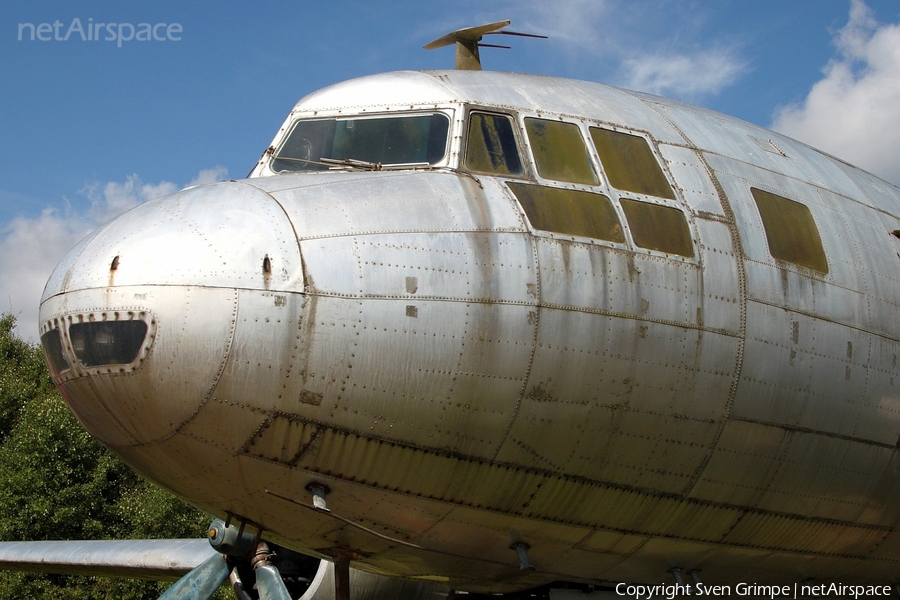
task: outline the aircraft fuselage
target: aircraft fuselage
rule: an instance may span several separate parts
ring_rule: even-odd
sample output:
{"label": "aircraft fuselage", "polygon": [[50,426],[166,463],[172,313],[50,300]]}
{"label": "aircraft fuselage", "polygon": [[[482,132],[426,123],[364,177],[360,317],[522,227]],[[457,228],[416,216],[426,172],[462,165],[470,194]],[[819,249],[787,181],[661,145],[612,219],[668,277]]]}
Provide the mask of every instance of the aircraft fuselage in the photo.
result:
{"label": "aircraft fuselage", "polygon": [[[332,85],[301,100],[248,179],[191,188],[140,206],[101,228],[66,256],[48,283],[41,306],[42,339],[58,388],[88,430],[143,475],[215,515],[230,515],[262,527],[273,542],[320,556],[351,555],[357,568],[477,591],[509,591],[555,581],[660,581],[674,567],[700,570],[705,584],[818,580],[894,582],[897,572],[900,409],[900,324],[899,189],[786,137],[695,107],[586,82],[489,72],[400,72]],[[311,508],[310,484],[326,486],[329,513]],[[383,145],[369,157],[338,152],[377,139]],[[520,569],[519,542],[534,569]]]}

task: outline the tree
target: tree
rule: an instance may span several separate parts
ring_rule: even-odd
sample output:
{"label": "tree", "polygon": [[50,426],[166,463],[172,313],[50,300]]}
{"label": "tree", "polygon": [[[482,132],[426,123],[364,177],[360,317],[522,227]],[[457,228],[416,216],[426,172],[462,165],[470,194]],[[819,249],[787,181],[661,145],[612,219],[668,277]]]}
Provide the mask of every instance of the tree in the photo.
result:
{"label": "tree", "polygon": [[[14,334],[15,318],[6,314],[0,318],[0,540],[96,539],[196,537],[206,531],[210,517],[140,478],[87,433],[76,420],[51,382],[40,349],[21,340]],[[50,575],[0,571],[0,598],[48,598],[97,599],[101,598],[156,599],[168,583]]]}
{"label": "tree", "polygon": [[40,350],[16,337],[13,332],[16,320],[13,315],[0,315],[0,444],[3,443],[17,417],[27,400],[53,388]]}

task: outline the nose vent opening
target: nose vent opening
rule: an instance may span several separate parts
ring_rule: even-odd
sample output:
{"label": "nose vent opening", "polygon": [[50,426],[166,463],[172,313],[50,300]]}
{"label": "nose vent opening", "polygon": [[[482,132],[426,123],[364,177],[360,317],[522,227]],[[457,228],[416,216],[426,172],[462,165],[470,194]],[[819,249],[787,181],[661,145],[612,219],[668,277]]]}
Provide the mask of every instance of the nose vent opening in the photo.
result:
{"label": "nose vent opening", "polygon": [[157,322],[147,311],[103,311],[103,312],[70,314],[44,323],[41,329],[41,343],[46,360],[54,378],[59,382],[88,375],[101,374],[123,374],[135,371],[148,356],[156,336]]}
{"label": "nose vent opening", "polygon": [[137,359],[148,330],[147,324],[139,319],[130,321],[110,321],[75,323],[69,327],[69,335],[76,358],[84,367],[94,367],[104,365],[123,365],[132,363]]}

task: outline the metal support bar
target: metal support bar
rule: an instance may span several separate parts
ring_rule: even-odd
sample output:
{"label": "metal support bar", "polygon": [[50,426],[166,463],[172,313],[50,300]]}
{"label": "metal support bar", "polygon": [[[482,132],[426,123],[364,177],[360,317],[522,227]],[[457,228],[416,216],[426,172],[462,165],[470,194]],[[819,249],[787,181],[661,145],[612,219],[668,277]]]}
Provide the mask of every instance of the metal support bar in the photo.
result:
{"label": "metal support bar", "polygon": [[340,554],[334,557],[334,578],[335,600],[350,600],[350,557],[344,554]]}
{"label": "metal support bar", "polygon": [[327,507],[326,495],[331,491],[328,487],[321,483],[313,482],[306,486],[306,489],[312,493],[312,503],[315,508],[322,511],[331,512]]}
{"label": "metal support bar", "polygon": [[529,562],[528,551],[530,547],[526,542],[517,542],[509,547],[517,552],[520,564],[520,570],[535,570],[535,567]]}
{"label": "metal support bar", "polygon": [[478,41],[464,40],[460,39],[456,41],[455,69],[460,70],[480,70],[482,69],[478,47],[479,47]]}

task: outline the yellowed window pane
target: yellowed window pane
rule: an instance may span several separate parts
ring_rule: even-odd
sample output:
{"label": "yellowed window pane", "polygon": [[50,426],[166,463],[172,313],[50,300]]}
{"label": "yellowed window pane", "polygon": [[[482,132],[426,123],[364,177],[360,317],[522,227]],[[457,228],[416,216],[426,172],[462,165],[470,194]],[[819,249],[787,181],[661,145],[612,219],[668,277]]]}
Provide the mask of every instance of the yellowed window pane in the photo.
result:
{"label": "yellowed window pane", "polygon": [[684,214],[679,209],[628,199],[620,199],[635,245],[652,250],[688,257],[695,256],[689,228]]}
{"label": "yellowed window pane", "polygon": [[507,182],[524,210],[530,222],[535,229],[620,243],[626,242],[620,223],[610,200],[604,195],[582,191],[564,189],[545,186]]}
{"label": "yellowed window pane", "polygon": [[591,136],[604,169],[611,185],[617,189],[630,192],[670,199],[676,199],[673,191],[656,157],[653,153],[646,139],[642,137],[600,128],[590,127]]}
{"label": "yellowed window pane", "polygon": [[750,188],[762,219],[771,255],[775,258],[823,273],[828,273],[827,261],[819,232],[808,207],[792,200],[758,189]]}
{"label": "yellowed window pane", "polygon": [[525,126],[538,172],[542,178],[557,181],[593,185],[598,183],[598,179],[590,163],[586,147],[578,126],[574,124],[535,118],[525,118]]}
{"label": "yellowed window pane", "polygon": [[465,166],[470,170],[501,175],[521,175],[523,171],[511,120],[508,116],[473,112],[470,116],[466,150]]}

